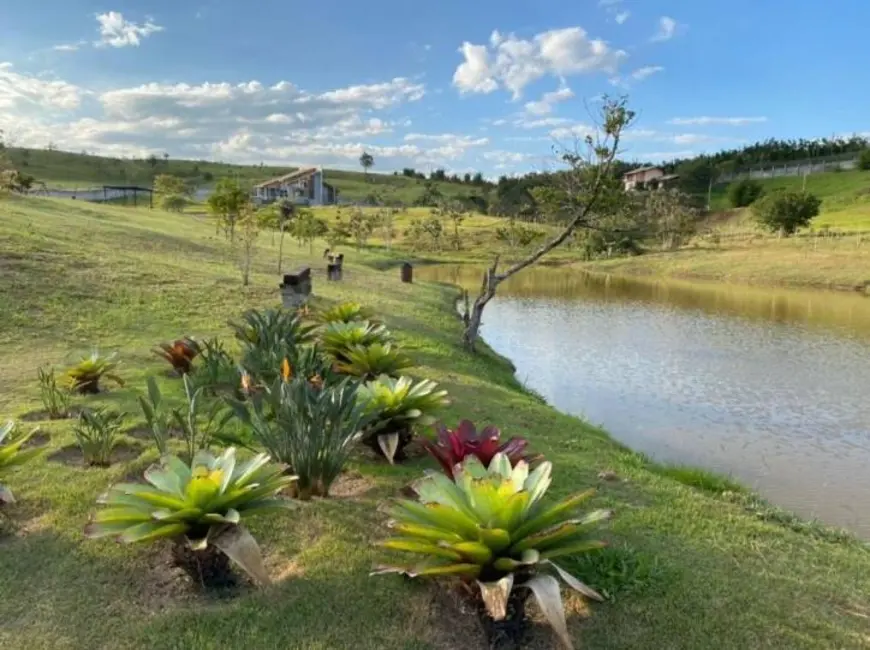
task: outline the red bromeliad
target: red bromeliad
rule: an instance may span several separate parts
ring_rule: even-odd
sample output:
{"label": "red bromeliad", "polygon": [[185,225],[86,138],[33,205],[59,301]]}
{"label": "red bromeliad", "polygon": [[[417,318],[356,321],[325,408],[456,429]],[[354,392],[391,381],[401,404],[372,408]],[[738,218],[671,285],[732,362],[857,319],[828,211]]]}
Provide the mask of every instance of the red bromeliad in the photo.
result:
{"label": "red bromeliad", "polygon": [[191,371],[193,359],[200,353],[200,346],[197,341],[188,337],[174,341],[172,344],[166,343],[161,343],[158,347],[154,349],[154,353],[163,358],[170,363],[179,375],[186,374]]}
{"label": "red bromeliad", "polygon": [[497,453],[503,453],[510,461],[512,466],[521,460],[530,460],[526,453],[527,440],[520,437],[513,437],[504,443],[500,441],[500,430],[494,426],[488,426],[478,433],[474,424],[468,420],[462,420],[454,431],[440,424],[436,425],[438,440],[434,442],[425,439],[422,443],[429,453],[436,458],[448,476],[453,477],[454,467],[469,456],[475,456],[487,467]]}

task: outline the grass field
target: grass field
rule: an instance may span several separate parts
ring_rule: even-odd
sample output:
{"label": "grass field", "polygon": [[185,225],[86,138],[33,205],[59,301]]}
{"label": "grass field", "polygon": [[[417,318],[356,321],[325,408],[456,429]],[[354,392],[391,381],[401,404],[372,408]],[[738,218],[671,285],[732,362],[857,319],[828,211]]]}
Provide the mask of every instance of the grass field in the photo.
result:
{"label": "grass field", "polygon": [[[518,385],[508,364],[488,352],[474,358],[457,345],[461,325],[452,313],[453,290],[439,286],[401,283],[389,256],[380,250],[349,252],[344,282],[326,283],[320,257],[290,245],[291,265],[312,263],[316,306],[353,298],[371,305],[395,332],[419,366],[414,373],[437,380],[449,390],[453,403],[445,415],[449,423],[461,417],[499,424],[507,435],[524,435],[555,463],[553,492],[558,496],[600,482],[596,504],[616,509],[617,516],[604,533],[615,548],[599,579],[624,590],[611,602],[590,607],[569,600],[569,627],[577,642],[587,648],[745,649],[862,648],[870,647],[870,554],[864,544],[830,530],[797,521],[699,472],[661,468],[619,446],[604,433],[552,409]],[[263,547],[275,584],[260,591],[246,590],[231,599],[209,599],[188,593],[168,574],[160,550],[84,540],[82,530],[97,497],[112,481],[141,472],[157,455],[141,439],[130,458],[108,469],[84,469],[59,462],[52,454],[73,442],[69,421],[42,425],[50,437],[50,452],[16,471],[7,480],[19,499],[0,541],[0,647],[21,649],[138,648],[472,649],[484,647],[475,620],[432,587],[392,577],[369,578],[368,571],[383,556],[369,545],[385,533],[377,506],[432,463],[422,457],[395,469],[359,453],[338,497],[310,502],[295,513],[253,520],[251,528]],[[17,418],[40,407],[34,372],[40,363],[65,364],[95,345],[119,352],[126,386],[89,400],[139,413],[134,401],[147,376],[155,376],[174,401],[182,389],[149,350],[158,342],[184,335],[227,335],[226,322],[247,308],[277,305],[276,250],[266,235],[262,240],[251,287],[243,290],[233,255],[211,226],[196,217],[43,199],[17,199],[0,203],[0,414]],[[528,648],[552,648],[552,638],[542,626],[535,626]],[[599,481],[601,470],[615,471],[616,481]]]}
{"label": "grass field", "polygon": [[[258,165],[236,165],[218,162],[164,159],[155,160],[154,166],[144,160],[112,158],[70,152],[9,148],[7,152],[10,161],[15,167],[51,188],[85,188],[106,185],[142,185],[150,187],[155,175],[162,174],[176,175],[196,186],[210,186],[220,178],[231,177],[245,184],[255,184],[289,172],[295,168]],[[366,177],[362,172],[342,170],[324,170],[325,180],[339,188],[341,199],[359,201],[376,192],[383,200],[400,202],[410,205],[422,194],[424,181],[385,173],[371,173]],[[446,198],[479,194],[482,190],[476,186],[446,182],[435,182],[436,186]]]}

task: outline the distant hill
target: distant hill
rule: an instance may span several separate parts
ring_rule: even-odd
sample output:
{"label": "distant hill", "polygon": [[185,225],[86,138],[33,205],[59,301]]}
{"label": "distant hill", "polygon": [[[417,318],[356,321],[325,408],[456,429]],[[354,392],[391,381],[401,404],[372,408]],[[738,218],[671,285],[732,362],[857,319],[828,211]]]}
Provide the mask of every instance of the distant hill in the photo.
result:
{"label": "distant hill", "polygon": [[[244,183],[255,184],[294,170],[293,166],[236,165],[216,162],[160,158],[140,159],[114,158],[62,151],[20,148],[7,148],[7,156],[15,167],[50,187],[81,188],[109,185],[150,185],[157,174],[171,174],[182,178],[195,187],[209,187],[222,177],[233,177]],[[325,180],[339,189],[341,198],[345,200],[362,201],[375,192],[384,200],[412,204],[424,191],[425,180],[398,175],[370,172],[367,177],[361,172],[324,169]],[[460,197],[484,193],[487,188],[470,184],[445,181],[434,181],[436,187],[446,197]]]}

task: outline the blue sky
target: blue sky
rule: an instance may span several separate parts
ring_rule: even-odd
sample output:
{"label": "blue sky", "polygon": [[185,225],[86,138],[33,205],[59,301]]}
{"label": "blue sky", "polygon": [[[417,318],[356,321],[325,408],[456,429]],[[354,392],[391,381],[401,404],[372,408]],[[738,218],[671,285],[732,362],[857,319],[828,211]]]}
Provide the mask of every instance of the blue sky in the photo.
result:
{"label": "blue sky", "polygon": [[354,168],[363,148],[373,153],[380,172],[408,166],[501,174],[553,167],[552,144],[569,144],[586,133],[601,94],[626,95],[640,118],[626,138],[624,157],[659,160],[737,146],[768,137],[813,137],[870,132],[870,89],[865,82],[867,57],[864,32],[870,21],[870,4],[864,0],[803,0],[791,3],[732,0],[728,4],[685,0],[445,0],[439,3],[266,0],[107,0],[42,0],[0,8],[0,127],[14,145],[58,147],[121,156],[168,152],[172,156],[254,163],[314,164]]}

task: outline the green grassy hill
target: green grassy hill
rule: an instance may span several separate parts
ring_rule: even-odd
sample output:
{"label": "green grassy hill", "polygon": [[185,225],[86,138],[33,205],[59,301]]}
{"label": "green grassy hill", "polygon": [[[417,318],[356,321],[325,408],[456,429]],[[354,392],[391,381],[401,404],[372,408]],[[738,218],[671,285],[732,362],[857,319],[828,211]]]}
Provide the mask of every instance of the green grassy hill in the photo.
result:
{"label": "green grassy hill", "polygon": [[[47,453],[2,477],[19,499],[0,522],[0,647],[30,649],[223,648],[227,647],[380,650],[475,650],[486,646],[474,613],[432,586],[394,576],[368,577],[372,567],[392,556],[372,545],[387,534],[380,505],[435,463],[421,455],[392,467],[358,450],[338,492],[284,514],[254,518],[249,526],[262,547],[273,584],[261,590],[245,588],[224,599],[195,594],[169,566],[164,547],[86,540],[81,532],[98,496],[111,483],[138,477],[158,453],[136,430],[144,424],[136,398],[154,376],[170,403],[179,404],[183,390],[151,350],[156,343],[185,335],[230,337],[226,323],[246,309],[279,305],[276,271],[277,245],[261,236],[250,287],[241,287],[236,253],[208,222],[192,215],[37,198],[14,198],[0,204],[0,319],[0,420],[41,409],[35,368],[48,362],[62,367],[95,345],[119,352],[125,386],[81,400],[130,412],[122,438],[130,453],[108,468],[83,468],[61,451],[75,444],[70,420],[39,422],[49,440]],[[344,281],[326,282],[321,258],[293,245],[286,250],[290,265],[312,264],[316,310],[346,299],[365,302],[393,330],[415,363],[413,375],[431,378],[449,391],[452,404],[442,416],[452,425],[462,418],[499,425],[507,436],[523,435],[555,464],[552,499],[597,484],[594,505],[615,509],[616,517],[602,533],[613,547],[582,574],[593,585],[615,590],[614,600],[590,606],[568,595],[568,626],[579,648],[667,648],[672,650],[770,648],[808,649],[867,647],[868,547],[850,537],[788,516],[735,486],[687,478],[634,454],[583,421],[559,413],[519,386],[508,363],[487,352],[472,357],[459,344],[461,324],[454,311],[455,292],[443,286],[402,283],[388,255],[379,248],[349,252]],[[533,604],[533,623],[525,648],[556,647]],[[601,470],[612,470],[620,480],[598,480]]]}
{"label": "green grassy hill", "polygon": [[[822,201],[821,215],[814,221],[813,226],[826,226],[848,230],[870,230],[870,171],[845,171],[810,175],[806,177],[806,190],[818,196]],[[804,188],[804,179],[800,177],[781,177],[777,178],[759,180],[766,194],[778,190],[791,190],[798,191]],[[728,197],[729,184],[714,188],[711,204],[712,210],[718,212],[731,208]]]}
{"label": "green grassy hill", "polygon": [[[194,186],[203,187],[211,185],[220,178],[233,177],[243,183],[255,184],[295,170],[292,166],[283,167],[256,165],[238,165],[205,161],[162,159],[147,160],[112,158],[72,152],[17,148],[9,148],[6,153],[14,166],[49,187],[82,188],[105,185],[139,185],[150,186],[155,174],[170,174],[183,178]],[[361,172],[328,169],[324,172],[326,180],[340,189],[342,200],[362,200],[372,193],[377,193],[385,200],[410,204],[423,193],[424,181],[385,173],[371,173],[366,176]],[[438,189],[448,198],[482,193],[482,188],[470,185],[446,182],[435,182]]]}

